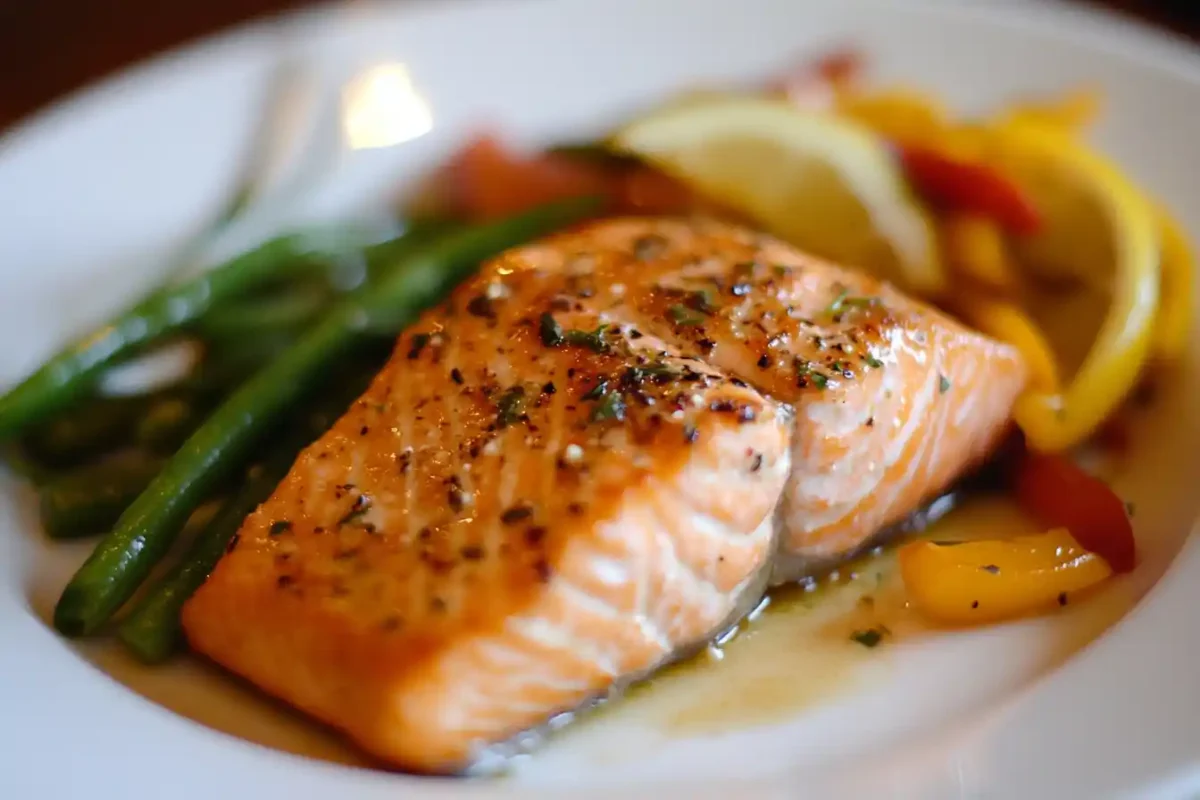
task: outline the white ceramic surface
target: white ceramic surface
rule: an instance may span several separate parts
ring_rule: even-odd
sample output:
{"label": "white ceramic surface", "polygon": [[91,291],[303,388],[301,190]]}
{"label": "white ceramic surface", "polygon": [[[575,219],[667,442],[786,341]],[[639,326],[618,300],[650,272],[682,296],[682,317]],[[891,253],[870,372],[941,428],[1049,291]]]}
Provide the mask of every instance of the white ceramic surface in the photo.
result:
{"label": "white ceramic surface", "polygon": [[[1200,133],[1200,57],[1182,43],[1060,4],[841,0],[461,0],[378,6],[361,2],[249,28],[154,61],[58,105],[0,141],[0,387],[15,381],[58,343],[113,311],[153,274],[154,259],[201,221],[230,179],[270,67],[285,45],[307,55],[324,84],[313,105],[325,114],[311,133],[316,179],[297,202],[279,203],[225,245],[232,248],[277,224],[377,208],[403,181],[478,127],[494,123],[523,140],[588,133],[678,87],[766,76],[798,54],[851,40],[870,51],[879,76],[934,86],[963,109],[987,107],[1014,94],[1097,80],[1109,94],[1109,108],[1095,140],[1175,208],[1193,235],[1200,233],[1200,186],[1194,164]],[[1200,659],[1200,543],[1187,538],[1200,503],[1200,406],[1195,401],[1200,349],[1193,348],[1186,367],[1139,430],[1132,460],[1116,481],[1123,496],[1135,501],[1143,564],[1099,599],[1051,619],[897,645],[858,667],[854,687],[772,723],[707,734],[666,735],[638,708],[587,721],[501,782],[468,783],[410,778],[296,756],[299,752],[344,759],[333,739],[215,672],[187,662],[157,672],[135,668],[110,646],[65,642],[46,623],[58,591],[91,545],[46,546],[37,529],[30,491],[0,472],[0,797],[435,797],[622,796],[1083,798],[1120,795],[1183,797],[1200,794],[1200,694],[1194,678]],[[405,110],[396,118],[372,118],[369,105],[339,125],[338,110],[375,91]]]}

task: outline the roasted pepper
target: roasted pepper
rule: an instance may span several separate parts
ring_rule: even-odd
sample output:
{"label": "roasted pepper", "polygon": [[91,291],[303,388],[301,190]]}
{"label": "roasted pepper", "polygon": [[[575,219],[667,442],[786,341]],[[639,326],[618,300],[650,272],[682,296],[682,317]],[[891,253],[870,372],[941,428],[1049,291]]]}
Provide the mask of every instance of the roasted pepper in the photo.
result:
{"label": "roasted pepper", "polygon": [[1092,552],[1099,554],[1116,572],[1129,572],[1136,565],[1136,545],[1126,505],[1104,481],[1087,473],[1071,459],[1060,455],[1028,453],[1018,462],[1015,483],[1017,502],[1023,510],[1044,525],[1067,528],[1078,542]]}
{"label": "roasted pepper", "polygon": [[974,541],[959,543],[913,542],[899,549],[899,563],[908,600],[922,615],[936,622],[955,625],[996,622],[1043,611],[1068,602],[1069,595],[1100,583],[1112,574],[1112,569],[1101,557],[1084,549],[1063,527],[1042,534],[1003,540]]}
{"label": "roasted pepper", "polygon": [[1102,100],[1100,92],[1095,87],[1080,87],[1059,96],[1042,100],[1031,100],[1018,103],[1008,108],[1001,116],[1001,123],[1036,124],[1052,126],[1066,132],[1075,133],[1083,130],[1095,120],[1101,110]]}
{"label": "roasted pepper", "polygon": [[1015,290],[1019,282],[1019,273],[1009,254],[1002,229],[993,220],[975,214],[949,214],[940,224],[942,245],[946,261],[958,274],[974,283],[995,291],[1007,294]]}
{"label": "roasted pepper", "polygon": [[995,221],[1007,231],[1021,235],[1033,234],[1041,227],[1042,219],[1030,197],[1014,182],[989,163],[953,155],[938,148],[917,144],[904,144],[899,147],[900,160],[906,175],[916,191],[934,205],[950,211],[979,215]]}
{"label": "roasted pepper", "polygon": [[444,178],[449,187],[451,211],[461,214],[474,221],[490,220],[521,212],[548,202],[587,196],[613,197],[615,189],[614,177],[601,167],[557,154],[525,153],[510,147],[495,136],[486,135],[471,142],[446,166]]}
{"label": "roasted pepper", "polygon": [[1011,158],[1030,170],[1051,165],[1068,179],[1081,182],[1102,207],[1110,229],[1090,234],[1111,236],[1114,262],[1111,277],[1110,302],[1106,316],[1082,365],[1061,392],[1029,391],[1015,405],[1014,417],[1032,449],[1044,452],[1063,451],[1087,439],[1118,408],[1137,383],[1150,351],[1160,298],[1159,237],[1152,210],[1142,196],[1114,166],[1067,136],[1044,127],[1011,125],[997,134],[995,155],[1002,164]]}
{"label": "roasted pepper", "polygon": [[923,92],[902,88],[895,88],[869,93],[847,92],[838,97],[836,109],[837,113],[861,123],[883,137],[897,144],[914,144],[936,140],[944,135],[951,125],[949,114],[938,100]]}

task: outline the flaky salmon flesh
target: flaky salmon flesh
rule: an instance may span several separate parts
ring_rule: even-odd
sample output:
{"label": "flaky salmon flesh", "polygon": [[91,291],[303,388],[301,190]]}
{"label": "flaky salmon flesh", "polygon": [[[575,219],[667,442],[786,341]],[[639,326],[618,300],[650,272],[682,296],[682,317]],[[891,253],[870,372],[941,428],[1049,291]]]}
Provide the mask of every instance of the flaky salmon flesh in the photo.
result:
{"label": "flaky salmon flesh", "polygon": [[272,497],[245,521],[239,536],[183,613],[191,647],[340,731],[386,762],[418,772],[461,772],[503,756],[515,738],[694,651],[743,616],[772,582],[792,580],[849,556],[945,490],[997,446],[1026,373],[1018,354],[868,276],[808,257],[774,239],[731,225],[708,220],[621,219],[599,222],[496,257],[401,337],[392,358],[367,391],[325,436],[305,450]]}

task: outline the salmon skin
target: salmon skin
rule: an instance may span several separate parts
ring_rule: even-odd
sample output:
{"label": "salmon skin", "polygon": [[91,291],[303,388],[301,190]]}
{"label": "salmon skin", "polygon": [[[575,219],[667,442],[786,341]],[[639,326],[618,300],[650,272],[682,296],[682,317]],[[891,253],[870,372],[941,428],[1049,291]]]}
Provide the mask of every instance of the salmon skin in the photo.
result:
{"label": "salmon skin", "polygon": [[386,762],[414,771],[448,773],[493,766],[542,725],[696,650],[757,603],[770,580],[790,580],[845,557],[937,496],[960,474],[984,458],[1004,431],[1025,371],[1015,352],[870,278],[812,258],[752,231],[708,220],[622,219],[601,222],[502,254],[400,338],[392,359],[346,415],[302,455],[271,498],[247,519],[233,547],[183,612],[191,647],[346,734]]}

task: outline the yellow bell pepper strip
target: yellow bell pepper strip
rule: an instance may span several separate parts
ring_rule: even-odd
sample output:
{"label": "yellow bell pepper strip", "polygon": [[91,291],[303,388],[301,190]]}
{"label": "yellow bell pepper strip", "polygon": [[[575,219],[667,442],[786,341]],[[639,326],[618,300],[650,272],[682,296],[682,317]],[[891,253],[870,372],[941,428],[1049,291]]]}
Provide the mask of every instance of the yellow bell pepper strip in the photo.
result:
{"label": "yellow bell pepper strip", "polygon": [[1015,290],[1019,282],[1018,272],[1009,255],[1002,230],[994,221],[982,216],[970,214],[950,214],[940,223],[942,247],[946,260],[952,268],[964,278],[990,289],[1007,294]]}
{"label": "yellow bell pepper strip", "polygon": [[1029,371],[1028,389],[1037,393],[1053,395],[1058,393],[1060,386],[1059,368],[1053,351],[1040,330],[1024,311],[1011,302],[984,297],[968,291],[960,291],[951,302],[952,308],[958,316],[980,331],[994,338],[1012,345],[1020,352]]}
{"label": "yellow bell pepper strip", "polygon": [[1028,615],[1066,604],[1069,594],[1091,587],[1109,578],[1113,571],[1103,559],[1080,546],[1064,528],[1056,528],[1042,534],[1003,540],[972,541],[959,543],[913,542],[901,548],[898,555],[901,573],[908,600],[924,616],[939,623],[957,625],[992,623]]}
{"label": "yellow bell pepper strip", "polygon": [[1192,322],[1193,285],[1195,261],[1191,245],[1180,224],[1165,207],[1158,204],[1155,211],[1160,239],[1161,303],[1154,331],[1153,354],[1164,362],[1176,362],[1183,354],[1189,341]]}
{"label": "yellow bell pepper strip", "polygon": [[895,88],[868,93],[846,92],[839,96],[835,108],[836,113],[858,122],[886,139],[899,144],[913,144],[938,140],[949,130],[951,123],[949,115],[942,103],[926,93],[906,88]]}
{"label": "yellow bell pepper strip", "polygon": [[1042,127],[1013,125],[996,132],[1002,147],[1031,163],[1043,162],[1067,171],[1093,187],[1093,193],[1110,222],[1115,266],[1111,279],[1111,304],[1090,350],[1071,382],[1060,392],[1027,392],[1015,403],[1014,418],[1032,449],[1042,452],[1061,452],[1085,440],[1118,408],[1138,382],[1149,355],[1160,299],[1159,252],[1158,232],[1150,206],[1116,168],[1069,137]]}
{"label": "yellow bell pepper strip", "polygon": [[1066,528],[1079,543],[1089,551],[1099,554],[1116,572],[1129,572],[1136,566],[1136,543],[1126,505],[1105,482],[1089,474],[1071,459],[1065,456],[1028,453],[1018,462],[1015,480],[1015,488],[1018,504],[1024,511],[1043,525]]}
{"label": "yellow bell pepper strip", "polygon": [[1079,133],[1089,126],[1099,115],[1102,103],[1102,95],[1096,87],[1080,87],[1056,97],[1040,100],[1031,100],[1014,104],[1000,114],[1000,123],[1037,124],[1052,126],[1068,133]]}

